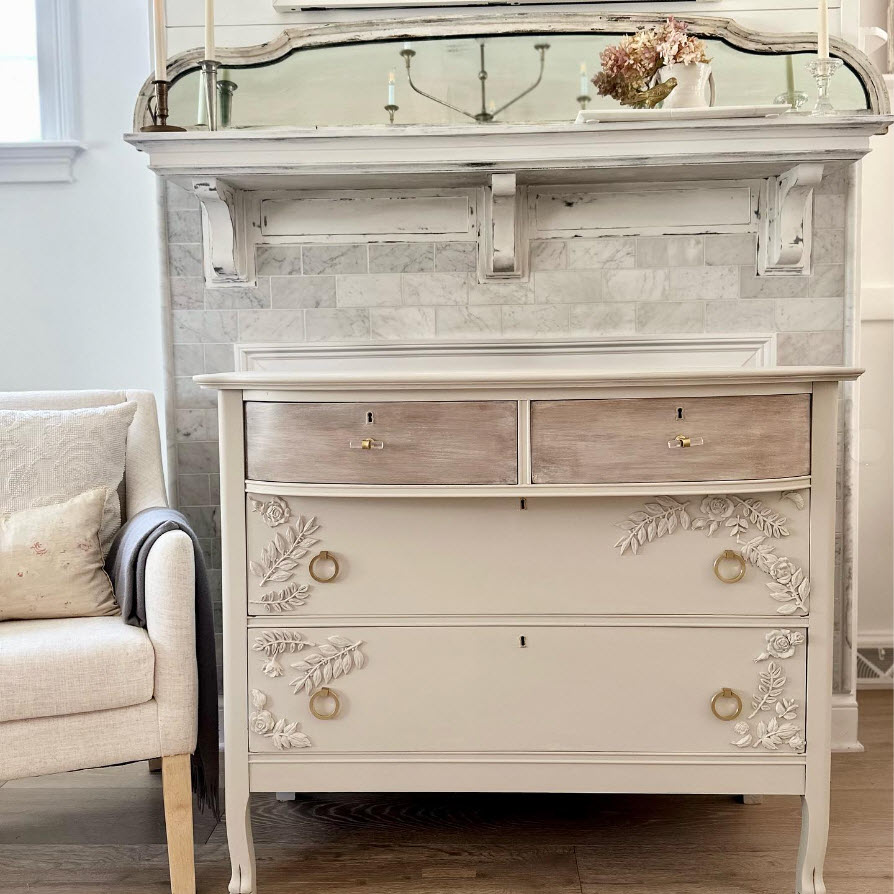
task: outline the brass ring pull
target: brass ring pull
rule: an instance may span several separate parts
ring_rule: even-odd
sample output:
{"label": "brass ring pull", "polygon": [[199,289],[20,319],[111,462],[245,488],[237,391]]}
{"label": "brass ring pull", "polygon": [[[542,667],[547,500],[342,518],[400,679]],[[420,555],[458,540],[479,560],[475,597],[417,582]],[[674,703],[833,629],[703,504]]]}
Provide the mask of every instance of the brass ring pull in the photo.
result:
{"label": "brass ring pull", "polygon": [[[746,563],[742,555],[736,551],[727,549],[720,555],[716,559],[713,566],[715,576],[721,581],[728,584],[732,584],[742,580],[746,572]],[[735,561],[738,565],[738,569],[735,575],[731,577],[727,577],[723,575],[720,569],[723,561]]]}
{"label": "brass ring pull", "polygon": [[[724,687],[719,692],[715,693],[711,700],[711,710],[715,717],[722,721],[731,721],[735,719],[740,715],[743,705],[740,696],[732,689]],[[717,708],[717,701],[720,699],[733,700],[736,704],[734,711],[729,714],[720,714]]]}
{"label": "brass ring pull", "polygon": [[692,446],[691,439],[690,437],[683,435],[677,435],[676,440],[682,448],[688,448]]}
{"label": "brass ring pull", "polygon": [[[321,688],[312,694],[309,703],[310,710],[314,717],[321,720],[327,720],[334,719],[340,713],[340,701],[336,693],[332,690],[328,688]],[[333,708],[329,713],[324,713],[318,710],[316,703],[318,699],[331,699],[334,704]]]}
{"label": "brass ring pull", "polygon": [[[319,553],[312,558],[309,563],[308,568],[310,575],[314,580],[320,583],[327,583],[335,580],[339,573],[340,569],[339,562],[333,554],[324,550]],[[327,577],[319,576],[315,571],[315,564],[320,561],[328,561],[332,563],[333,567],[332,573]]]}

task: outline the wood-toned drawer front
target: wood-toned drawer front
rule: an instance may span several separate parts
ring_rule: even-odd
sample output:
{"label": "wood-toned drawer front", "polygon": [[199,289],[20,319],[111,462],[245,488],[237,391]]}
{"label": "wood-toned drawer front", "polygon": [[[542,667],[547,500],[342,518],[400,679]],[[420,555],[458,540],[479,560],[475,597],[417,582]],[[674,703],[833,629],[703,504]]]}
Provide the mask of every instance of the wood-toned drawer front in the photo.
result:
{"label": "wood-toned drawer front", "polygon": [[[810,395],[804,394],[667,399],[663,398],[534,401],[531,405],[532,462],[534,484],[769,479],[802,476],[810,473]],[[680,434],[691,439],[691,447],[668,447]]]}
{"label": "wood-toned drawer front", "polygon": [[[461,401],[447,402],[293,403],[249,402],[245,404],[246,478],[257,480],[311,483],[395,484],[513,484],[517,482],[517,403],[513,401]],[[364,439],[372,443],[372,449],[362,449]]]}
{"label": "wood-toned drawer front", "polygon": [[[261,616],[474,616],[485,615],[688,614],[775,617],[778,611],[805,614],[810,593],[799,592],[809,571],[809,493],[805,489],[785,498],[776,493],[682,497],[528,498],[523,511],[518,498],[464,498],[367,499],[248,495],[246,510],[249,614]],[[729,584],[717,579],[713,563],[727,550],[737,551],[747,562],[742,580]],[[324,549],[339,561],[338,575],[329,583],[316,582],[309,574],[309,562]],[[733,558],[718,567],[723,577],[735,577],[741,568]],[[329,577],[335,569],[331,562],[315,563],[317,577]]]}
{"label": "wood-toned drawer front", "polygon": [[[505,626],[260,628],[249,630],[250,751],[285,752],[297,757],[310,752],[609,752],[768,755],[795,758],[803,748],[807,632],[798,628],[547,627],[519,625]],[[742,702],[741,715],[728,722],[712,714],[711,698],[725,688],[734,690]],[[330,714],[335,703],[310,696],[323,686],[335,691],[341,706],[333,719],[317,719],[310,710]],[[733,713],[736,702],[720,698],[716,706],[720,714]],[[293,730],[293,739],[283,739],[284,728]]]}

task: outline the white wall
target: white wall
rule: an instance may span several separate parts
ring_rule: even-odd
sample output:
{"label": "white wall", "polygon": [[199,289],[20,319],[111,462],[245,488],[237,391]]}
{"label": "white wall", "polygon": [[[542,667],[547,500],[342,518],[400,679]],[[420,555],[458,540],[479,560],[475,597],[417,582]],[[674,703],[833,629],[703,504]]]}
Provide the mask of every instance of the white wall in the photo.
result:
{"label": "white wall", "polygon": [[108,388],[152,388],[162,406],[163,374],[155,176],[147,170],[145,158],[122,141],[122,133],[129,131],[135,97],[149,69],[148,13],[145,3],[83,0],[78,4],[78,89],[81,138],[88,149],[75,163],[75,183],[0,185],[0,390]]}

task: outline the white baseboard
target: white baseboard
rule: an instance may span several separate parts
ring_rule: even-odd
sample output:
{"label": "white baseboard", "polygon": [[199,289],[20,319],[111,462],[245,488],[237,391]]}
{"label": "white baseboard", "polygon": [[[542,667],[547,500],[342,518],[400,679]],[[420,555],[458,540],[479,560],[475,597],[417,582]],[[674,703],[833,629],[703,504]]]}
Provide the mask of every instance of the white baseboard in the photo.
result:
{"label": "white baseboard", "polygon": [[832,694],[832,732],[831,739],[833,752],[861,752],[865,749],[858,739],[858,708],[856,698],[851,694]]}

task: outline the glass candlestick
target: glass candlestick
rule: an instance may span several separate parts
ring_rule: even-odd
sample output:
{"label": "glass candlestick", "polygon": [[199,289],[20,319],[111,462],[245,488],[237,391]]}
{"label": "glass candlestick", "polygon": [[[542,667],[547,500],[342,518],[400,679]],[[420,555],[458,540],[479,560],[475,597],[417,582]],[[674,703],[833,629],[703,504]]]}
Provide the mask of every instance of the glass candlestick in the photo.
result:
{"label": "glass candlestick", "polygon": [[817,84],[817,100],[811,115],[826,115],[835,114],[834,108],[829,98],[829,87],[832,78],[842,64],[841,60],[833,58],[818,58],[809,62],[807,67]]}
{"label": "glass candlestick", "polygon": [[586,110],[591,100],[591,96],[590,96],[585,93],[580,94],[576,99],[580,106],[581,110]]}

